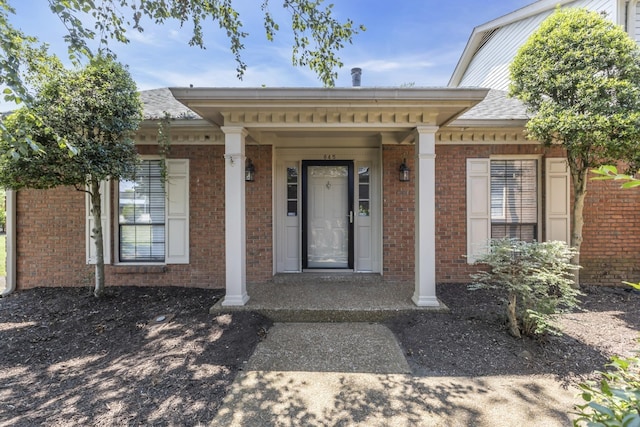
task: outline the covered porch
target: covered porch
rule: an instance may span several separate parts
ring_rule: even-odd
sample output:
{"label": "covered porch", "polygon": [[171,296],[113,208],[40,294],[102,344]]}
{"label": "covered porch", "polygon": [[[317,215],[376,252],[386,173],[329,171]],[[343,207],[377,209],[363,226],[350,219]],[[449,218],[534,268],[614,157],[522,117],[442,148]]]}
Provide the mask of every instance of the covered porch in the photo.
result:
{"label": "covered porch", "polygon": [[[320,307],[327,301],[326,311],[344,304],[350,307],[376,307],[393,300],[396,307],[441,307],[436,295],[435,196],[435,147],[437,131],[483,99],[488,91],[480,89],[351,88],[345,89],[264,89],[181,88],[172,90],[174,97],[220,129],[224,135],[225,155],[225,233],[226,295],[219,305],[225,308],[261,304],[267,301],[266,297],[276,295],[278,306],[295,309],[311,298]],[[303,184],[307,165],[320,165],[319,161],[332,165],[349,164],[349,183],[339,186],[333,181],[315,187],[340,188],[350,186],[349,201],[339,208],[346,210],[338,216],[351,223],[348,233],[349,250],[344,252],[344,263],[337,275],[346,277],[350,284],[341,288],[336,276],[314,292],[309,285],[317,278],[312,275],[325,273],[307,266],[308,237],[312,234],[304,215],[314,209],[305,201],[312,187]],[[273,182],[271,215],[266,219],[274,229],[272,243],[274,281],[254,286],[247,285],[247,223],[245,169],[247,158],[245,151],[247,143],[272,147],[273,164],[268,178]],[[371,165],[375,172],[371,182],[371,240],[369,245],[374,253],[372,267],[364,270],[352,261],[355,241],[358,237],[353,231],[363,219],[358,217],[358,183],[353,181],[359,166]],[[398,179],[398,165],[385,164],[385,147],[399,147],[411,157],[413,168],[410,181],[401,183],[411,187],[411,207],[403,210],[400,222],[392,224],[383,211],[385,191]],[[394,264],[382,242],[402,224],[411,224],[404,229],[413,230],[405,241],[415,241],[407,251],[393,256],[414,260],[408,271],[414,278],[400,286],[383,276]],[[297,168],[294,176],[304,175],[299,186],[297,211],[281,213],[278,207],[288,202],[280,182],[286,182],[286,168]],[[293,261],[283,268],[278,258],[283,242],[284,218],[288,218],[293,231],[288,234],[295,247]],[[294,284],[280,284],[278,278],[285,271],[301,278]],[[380,279],[362,285],[356,277],[365,272]],[[329,195],[316,207],[333,200]],[[352,194],[354,186],[356,194],[354,203]]]}

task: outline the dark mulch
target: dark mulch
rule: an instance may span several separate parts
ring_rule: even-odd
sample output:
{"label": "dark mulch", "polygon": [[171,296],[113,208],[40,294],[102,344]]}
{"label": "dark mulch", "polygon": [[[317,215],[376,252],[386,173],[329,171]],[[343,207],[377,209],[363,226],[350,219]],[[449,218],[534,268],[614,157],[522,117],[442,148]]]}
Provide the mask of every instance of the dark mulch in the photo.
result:
{"label": "dark mulch", "polygon": [[0,301],[0,425],[194,425],[210,421],[218,409],[231,383],[271,324],[266,318],[250,313],[215,316],[208,314],[209,307],[222,296],[223,291],[179,288],[133,288],[109,288],[106,299],[96,300],[87,289],[35,289],[17,293]]}
{"label": "dark mulch", "polygon": [[[188,425],[207,424],[212,420],[231,384],[271,325],[267,319],[252,313],[238,313],[216,316],[208,314],[209,307],[222,296],[222,291],[178,288],[108,288],[109,297],[97,301],[87,289],[36,289],[17,293],[0,301],[0,425]],[[438,295],[452,311],[445,314],[421,314],[399,317],[387,323],[397,336],[415,373],[419,375],[470,376],[548,374],[568,383],[585,378],[604,365],[612,354],[632,355],[637,346],[638,329],[640,325],[640,295],[619,289],[588,288],[583,299],[585,311],[565,315],[562,320],[566,333],[561,337],[550,337],[543,341],[511,338],[507,333],[502,305],[496,295],[486,291],[468,292],[465,285],[446,285],[438,287]]]}
{"label": "dark mulch", "polygon": [[593,376],[594,370],[601,370],[613,355],[634,356],[639,348],[638,344],[640,321],[640,294],[621,288],[587,287],[582,290],[581,305],[582,310],[562,315],[559,321],[564,332],[562,336],[548,336],[541,340],[528,338],[516,339],[508,334],[505,304],[498,293],[485,290],[479,291],[468,291],[466,285],[455,284],[438,286],[437,295],[450,309],[450,313],[402,316],[387,323],[401,343],[414,374],[440,376],[473,376],[549,374],[566,383],[580,381]]}

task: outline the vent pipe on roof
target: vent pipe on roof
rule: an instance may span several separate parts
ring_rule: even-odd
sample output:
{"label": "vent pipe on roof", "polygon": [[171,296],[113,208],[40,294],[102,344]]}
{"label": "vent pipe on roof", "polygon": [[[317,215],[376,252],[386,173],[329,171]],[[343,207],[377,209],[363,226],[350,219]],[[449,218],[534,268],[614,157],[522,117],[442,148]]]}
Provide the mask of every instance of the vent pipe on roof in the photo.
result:
{"label": "vent pipe on roof", "polygon": [[360,87],[361,83],[362,68],[353,68],[351,69],[352,85],[354,87]]}

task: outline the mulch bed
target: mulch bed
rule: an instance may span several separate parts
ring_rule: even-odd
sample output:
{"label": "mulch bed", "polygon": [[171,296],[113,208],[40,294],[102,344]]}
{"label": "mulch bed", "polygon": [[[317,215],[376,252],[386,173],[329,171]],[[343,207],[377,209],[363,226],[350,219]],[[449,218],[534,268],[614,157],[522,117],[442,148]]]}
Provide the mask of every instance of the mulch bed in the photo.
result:
{"label": "mulch bed", "polygon": [[[269,320],[252,313],[236,313],[216,316],[208,314],[208,309],[223,294],[222,290],[123,287],[108,289],[108,296],[100,301],[93,298],[89,289],[67,288],[45,288],[19,292],[0,300],[0,425],[190,425],[207,424],[212,420],[237,373],[242,370],[259,341],[265,337],[271,324]],[[443,285],[438,288],[438,295],[452,312],[402,316],[386,323],[398,337],[415,375],[464,376],[550,374],[567,384],[590,377],[615,354],[632,355],[636,349],[640,319],[640,295],[617,288],[586,288],[583,299],[584,311],[563,315],[564,335],[539,341],[513,338],[506,331],[503,305],[497,295],[487,291],[468,292],[465,285]]]}

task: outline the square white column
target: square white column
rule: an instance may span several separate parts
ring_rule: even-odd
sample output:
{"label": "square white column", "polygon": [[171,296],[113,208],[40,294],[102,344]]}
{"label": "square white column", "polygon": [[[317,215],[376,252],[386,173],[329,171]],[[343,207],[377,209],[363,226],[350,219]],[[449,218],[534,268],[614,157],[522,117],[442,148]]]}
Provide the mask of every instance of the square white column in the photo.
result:
{"label": "square white column", "polygon": [[226,294],[221,306],[243,306],[249,299],[246,289],[246,216],[245,193],[245,139],[248,133],[243,127],[222,127],[225,137],[225,251],[226,273]]}
{"label": "square white column", "polygon": [[434,126],[419,126],[417,130],[416,150],[415,207],[415,290],[412,300],[418,306],[440,306],[436,296],[435,251],[435,137],[438,127]]}

